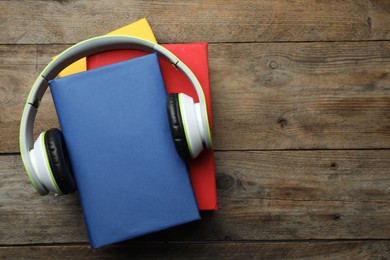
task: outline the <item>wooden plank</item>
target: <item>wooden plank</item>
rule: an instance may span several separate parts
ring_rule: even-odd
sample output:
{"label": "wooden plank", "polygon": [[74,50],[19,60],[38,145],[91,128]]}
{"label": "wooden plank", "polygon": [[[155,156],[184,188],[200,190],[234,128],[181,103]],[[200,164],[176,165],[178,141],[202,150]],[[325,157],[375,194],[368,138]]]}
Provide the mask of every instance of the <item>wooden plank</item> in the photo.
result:
{"label": "wooden plank", "polygon": [[[369,150],[355,151],[295,151],[239,152],[216,152],[216,161],[219,210],[215,212],[202,212],[203,220],[144,237],[140,240],[158,241],[264,240],[307,239],[390,239],[390,189],[389,184],[390,150],[373,151]],[[51,196],[40,197],[29,183],[18,155],[1,155],[0,160],[0,178],[2,179],[0,193],[0,245],[21,244],[87,242],[87,236],[77,195],[55,197]]]}
{"label": "wooden plank", "polygon": [[215,129],[214,139],[217,149],[305,149],[386,148],[390,147],[390,65],[390,45],[387,41],[380,43],[323,43],[291,44],[237,44],[212,46],[210,59]]}
{"label": "wooden plank", "polygon": [[[219,150],[238,150],[299,149],[345,149],[390,148],[390,42],[361,42],[357,43],[283,43],[261,44],[212,44],[209,48],[210,71],[212,91],[215,147]],[[21,114],[29,89],[40,71],[53,55],[67,47],[62,45],[47,46],[43,45],[0,45],[0,112],[0,152],[18,152],[18,133]],[[37,117],[36,133],[58,125],[50,95],[46,95]]]}
{"label": "wooden plank", "polygon": [[250,243],[194,243],[190,244],[182,243],[178,244],[174,243],[162,244],[136,244],[111,246],[96,250],[91,249],[85,245],[36,246],[24,246],[0,247],[0,256],[4,259],[24,259],[28,256],[29,259],[73,259],[77,258],[88,259],[105,259],[109,258],[120,259],[143,259],[147,258],[170,259],[216,259],[257,259],[261,258],[272,259],[280,259],[305,258],[310,259],[314,258],[319,259],[386,259],[390,257],[390,241],[350,241],[348,242],[289,242],[267,243],[266,242]]}
{"label": "wooden plank", "polygon": [[254,0],[238,1],[212,1],[202,0],[189,2],[178,1],[125,1],[121,0],[109,1],[36,1],[32,0],[24,1],[7,0],[0,2],[0,44],[31,44],[74,43],[87,38],[104,34],[144,17],[148,19],[157,37],[160,42],[191,42],[198,41],[219,42],[267,42],[290,41],[336,41],[379,40],[390,39],[390,33],[388,29],[390,24],[390,5],[388,1],[378,0],[345,0],[317,1],[313,0],[295,1],[284,0],[280,1],[258,1]]}

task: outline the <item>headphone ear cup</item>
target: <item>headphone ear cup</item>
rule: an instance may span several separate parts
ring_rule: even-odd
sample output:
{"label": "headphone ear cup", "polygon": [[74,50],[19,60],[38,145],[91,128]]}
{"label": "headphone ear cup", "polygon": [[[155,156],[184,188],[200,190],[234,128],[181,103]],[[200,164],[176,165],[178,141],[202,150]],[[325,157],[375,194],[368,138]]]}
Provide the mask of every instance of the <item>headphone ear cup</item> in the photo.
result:
{"label": "headphone ear cup", "polygon": [[172,94],[168,94],[167,101],[167,110],[170,127],[171,133],[174,143],[176,149],[181,158],[185,160],[190,159],[191,157],[183,125],[179,104],[177,92]]}
{"label": "headphone ear cup", "polygon": [[54,128],[49,130],[45,134],[45,140],[44,140],[48,161],[54,178],[58,187],[63,194],[68,194],[76,191],[76,185],[73,177],[73,173],[71,167],[63,136],[60,130]]}

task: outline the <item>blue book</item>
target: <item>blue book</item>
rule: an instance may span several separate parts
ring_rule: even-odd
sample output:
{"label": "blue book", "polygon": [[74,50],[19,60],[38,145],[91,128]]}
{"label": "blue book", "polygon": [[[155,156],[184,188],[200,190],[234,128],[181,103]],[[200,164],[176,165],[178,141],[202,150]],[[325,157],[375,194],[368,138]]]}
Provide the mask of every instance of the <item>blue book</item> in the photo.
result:
{"label": "blue book", "polygon": [[132,238],[181,224],[200,219],[199,213],[185,164],[177,154],[171,137],[166,109],[166,93],[157,57],[155,53],[145,56],[50,81],[50,87],[59,120],[69,154],[77,185],[90,240],[91,246],[95,248]]}

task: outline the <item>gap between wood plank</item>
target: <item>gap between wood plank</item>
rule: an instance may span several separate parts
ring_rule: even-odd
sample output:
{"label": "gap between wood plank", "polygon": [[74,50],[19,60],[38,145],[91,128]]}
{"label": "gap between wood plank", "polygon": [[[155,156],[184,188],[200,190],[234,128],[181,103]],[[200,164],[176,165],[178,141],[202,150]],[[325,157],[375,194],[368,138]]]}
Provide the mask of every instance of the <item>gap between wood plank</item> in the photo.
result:
{"label": "gap between wood plank", "polygon": [[[233,42],[208,42],[209,45],[230,44],[273,44],[271,43],[280,44],[292,44],[297,43],[295,44],[310,43],[359,43],[380,42],[390,42],[390,40],[388,39],[375,39],[371,40],[353,40],[331,41],[332,40],[324,41],[255,41]],[[35,43],[6,44],[0,44],[0,46],[46,46],[55,45],[64,46],[68,46],[76,44],[75,42],[73,42],[68,43],[53,43],[47,44],[43,43],[39,43],[33,44]],[[159,42],[159,44],[172,44],[176,42],[174,42]],[[179,44],[182,42],[178,43]]]}
{"label": "gap between wood plank", "polygon": [[[390,241],[390,239],[366,239],[361,239],[301,239],[287,240],[283,239],[279,240],[229,240],[191,241],[137,241],[133,242],[129,241],[124,242],[121,244],[114,244],[109,246],[116,247],[122,247],[144,245],[159,245],[170,244],[174,245],[183,244],[235,244],[260,243],[266,243],[270,244],[277,243],[327,243],[350,242],[371,242]],[[0,248],[5,247],[23,247],[40,246],[44,247],[46,246],[50,247],[54,246],[89,246],[89,242],[72,242],[68,243],[42,243],[20,244],[0,244]]]}
{"label": "gap between wood plank", "polygon": [[[390,148],[328,148],[330,149],[324,148],[304,148],[300,149],[294,148],[289,148],[285,149],[244,149],[240,150],[234,149],[230,149],[224,150],[214,149],[215,152],[289,152],[294,151],[299,152],[299,151],[303,152],[310,151],[383,151],[381,150],[386,151],[390,150]],[[6,152],[4,153],[0,152],[0,156],[5,156],[20,155],[20,152]]]}

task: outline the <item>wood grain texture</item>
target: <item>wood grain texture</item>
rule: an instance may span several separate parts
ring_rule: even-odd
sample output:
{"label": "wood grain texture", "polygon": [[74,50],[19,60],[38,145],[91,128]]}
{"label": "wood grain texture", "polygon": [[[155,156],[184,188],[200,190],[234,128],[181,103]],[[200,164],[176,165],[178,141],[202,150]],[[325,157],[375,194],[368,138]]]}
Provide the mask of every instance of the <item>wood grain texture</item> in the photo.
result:
{"label": "wood grain texture", "polygon": [[214,112],[213,116],[215,128],[214,137],[217,149],[225,150],[260,149],[333,149],[390,148],[390,46],[388,42],[370,43],[305,43],[283,44],[227,44],[210,47],[210,57],[212,96]]}
{"label": "wood grain texture", "polygon": [[[0,259],[99,259],[158,258],[289,259],[294,258],[313,259],[386,259],[390,257],[390,0],[301,0],[188,1],[66,0],[39,1],[31,0],[5,0],[0,3]],[[160,43],[173,43],[203,41],[209,42],[209,58],[211,82],[219,210],[215,212],[202,212],[202,220],[94,251],[87,246],[88,239],[77,194],[60,197],[48,196],[40,197],[28,182],[19,156],[18,139],[20,117],[29,89],[37,76],[50,59],[68,46],[81,40],[109,32],[143,17],[147,18]],[[58,124],[50,92],[45,95],[37,119],[35,135]]]}
{"label": "wood grain texture", "polygon": [[[216,149],[221,150],[321,149],[345,149],[390,148],[390,42],[360,42],[358,43],[286,43],[252,44],[210,44],[209,49],[209,57],[213,105],[214,139]],[[10,153],[19,151],[18,144],[18,135],[21,113],[30,88],[38,74],[54,55],[67,47],[62,45],[0,45],[0,123],[0,152]],[[37,117],[36,133],[58,125],[50,95],[46,94]]]}
{"label": "wood grain texture", "polygon": [[33,44],[74,43],[93,36],[104,34],[144,17],[148,19],[157,37],[160,42],[188,42],[197,41],[220,42],[268,42],[291,41],[344,41],[367,40],[388,40],[390,36],[388,28],[390,24],[390,5],[388,1],[378,0],[343,0],[321,1],[310,0],[298,1],[274,1],[270,0],[264,1],[249,0],[241,1],[175,1],[130,1],[124,0],[102,1],[83,0],[73,1],[62,0],[52,1],[37,1],[33,0],[23,1],[8,0],[0,2],[0,44]]}
{"label": "wood grain texture", "polygon": [[[144,237],[139,240],[155,241],[279,240],[296,239],[390,239],[390,189],[389,184],[390,150],[380,151],[308,151],[216,152],[216,162],[219,208],[217,212],[202,212],[203,220]],[[2,179],[0,193],[1,202],[0,227],[0,244],[4,245],[21,244],[87,242],[87,236],[78,199],[76,194],[60,197],[48,196],[40,197],[28,182],[19,155],[1,155],[0,160],[0,178]]]}
{"label": "wood grain texture", "polygon": [[390,257],[390,241],[352,241],[350,242],[306,242],[302,243],[294,242],[263,243],[265,242],[253,243],[236,243],[232,242],[226,243],[204,243],[178,244],[174,243],[162,244],[138,244],[110,246],[102,249],[93,250],[85,245],[53,246],[28,246],[0,247],[0,256],[4,259],[26,259],[46,259],[49,255],[51,259],[108,259],[143,259],[147,258],[168,259],[256,259],[264,258],[269,259],[310,259],[314,258],[319,259],[386,259]]}

